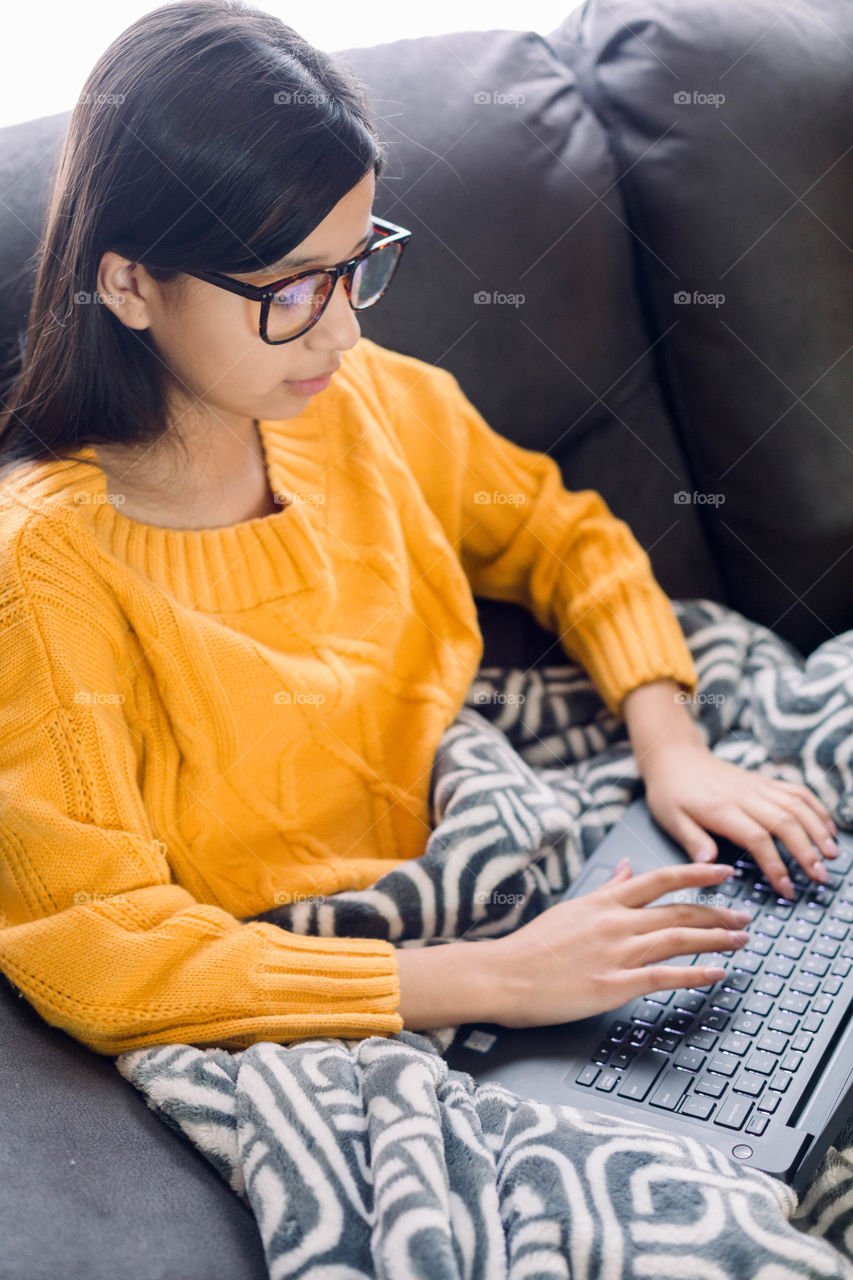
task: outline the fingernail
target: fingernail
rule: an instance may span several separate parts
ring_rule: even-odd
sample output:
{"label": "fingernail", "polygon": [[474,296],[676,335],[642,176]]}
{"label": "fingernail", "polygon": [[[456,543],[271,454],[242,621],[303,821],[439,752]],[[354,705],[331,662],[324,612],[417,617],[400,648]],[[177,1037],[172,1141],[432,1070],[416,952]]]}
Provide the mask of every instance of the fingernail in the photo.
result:
{"label": "fingernail", "polygon": [[732,910],[732,918],[739,923],[751,923],[752,919],[752,913],[745,910]]}
{"label": "fingernail", "polygon": [[815,862],[811,868],[813,876],[822,883],[827,883],[829,878],[828,873],[822,862]]}
{"label": "fingernail", "polygon": [[826,840],[821,846],[822,851],[829,856],[833,857],[837,856],[839,851],[836,843],[832,840]]}
{"label": "fingernail", "polygon": [[628,857],[626,855],[617,865],[612,873],[611,878],[613,878],[621,872],[626,867],[630,865]]}
{"label": "fingernail", "polygon": [[730,937],[732,941],[740,943],[748,941],[749,935],[746,930],[730,931]]}
{"label": "fingernail", "polygon": [[839,830],[837,825],[834,820],[830,818],[827,824],[830,830],[834,836],[837,836]]}
{"label": "fingernail", "polygon": [[781,890],[784,896],[788,897],[792,897],[794,896],[792,883],[789,877],[785,876],[780,883]]}
{"label": "fingernail", "polygon": [[711,848],[707,846],[704,846],[699,849],[695,855],[695,860],[699,862],[708,862],[712,861],[715,855],[715,851]]}

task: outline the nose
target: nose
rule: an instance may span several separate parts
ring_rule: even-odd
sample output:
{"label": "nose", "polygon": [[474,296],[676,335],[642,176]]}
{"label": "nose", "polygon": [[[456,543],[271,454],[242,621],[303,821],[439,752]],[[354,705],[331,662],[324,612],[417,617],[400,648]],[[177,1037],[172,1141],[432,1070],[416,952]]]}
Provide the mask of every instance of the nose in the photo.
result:
{"label": "nose", "polygon": [[339,277],[335,283],[332,294],[320,318],[306,336],[313,340],[312,344],[340,350],[352,348],[359,339],[361,332],[356,313],[351,306],[344,285],[343,278]]}

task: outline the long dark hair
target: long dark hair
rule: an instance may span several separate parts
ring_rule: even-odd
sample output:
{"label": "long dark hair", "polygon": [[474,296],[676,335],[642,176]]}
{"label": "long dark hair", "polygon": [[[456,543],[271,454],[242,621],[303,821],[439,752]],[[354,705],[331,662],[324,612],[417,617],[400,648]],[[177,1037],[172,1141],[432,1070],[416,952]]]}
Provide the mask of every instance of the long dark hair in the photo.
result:
{"label": "long dark hair", "polygon": [[87,444],[160,444],[169,433],[167,392],[176,385],[147,330],[131,330],[97,299],[97,279],[102,253],[110,250],[141,264],[177,299],[185,282],[181,269],[207,269],[239,275],[261,269],[290,253],[371,169],[380,175],[387,160],[372,121],[363,85],[344,64],[312,46],[278,18],[239,0],[178,0],[151,11],[127,28],[98,59],[74,108],[58,160],[43,235],[36,256],[38,268],[18,372],[11,376],[0,413],[0,467],[5,471],[29,460],[68,459]]}

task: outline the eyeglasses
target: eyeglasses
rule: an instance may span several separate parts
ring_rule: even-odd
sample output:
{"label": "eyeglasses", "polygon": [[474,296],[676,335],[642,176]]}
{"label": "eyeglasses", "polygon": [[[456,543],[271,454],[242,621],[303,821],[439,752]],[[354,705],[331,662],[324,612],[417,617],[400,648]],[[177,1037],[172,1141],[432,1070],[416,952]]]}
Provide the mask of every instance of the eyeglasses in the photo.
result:
{"label": "eyeglasses", "polygon": [[273,345],[289,342],[302,335],[318,321],[330,300],[338,278],[342,276],[348,299],[353,310],[362,310],[375,304],[388,288],[412,232],[386,220],[373,217],[373,231],[381,233],[384,237],[350,260],[325,269],[309,268],[265,286],[249,285],[217,272],[186,271],[186,274],[213,284],[238,295],[261,303],[259,334],[264,341]]}

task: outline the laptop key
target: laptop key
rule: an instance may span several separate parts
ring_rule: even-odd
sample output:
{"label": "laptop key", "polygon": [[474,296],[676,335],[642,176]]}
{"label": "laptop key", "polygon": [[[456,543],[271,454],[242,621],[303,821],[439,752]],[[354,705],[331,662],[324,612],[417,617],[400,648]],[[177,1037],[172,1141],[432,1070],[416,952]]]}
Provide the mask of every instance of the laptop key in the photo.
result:
{"label": "laptop key", "polygon": [[740,1129],[746,1120],[752,1107],[752,1102],[747,1098],[730,1095],[720,1106],[714,1119],[716,1124],[733,1129]]}
{"label": "laptop key", "polygon": [[647,1000],[643,1000],[639,1006],[634,1010],[633,1015],[635,1021],[654,1025],[658,1020],[663,1012],[663,1007]]}
{"label": "laptop key", "polygon": [[763,1076],[747,1071],[743,1071],[740,1075],[737,1081],[732,1086],[733,1092],[747,1094],[754,1097],[760,1095],[766,1082]]}
{"label": "laptop key", "polygon": [[619,1091],[619,1096],[638,1101],[643,1101],[662,1070],[669,1060],[662,1054],[650,1050],[636,1060],[622,1079],[622,1085]]}
{"label": "laptop key", "polygon": [[788,1047],[788,1037],[777,1031],[766,1031],[757,1042],[757,1047],[759,1050],[775,1054],[780,1054]]}
{"label": "laptop key", "polygon": [[756,1136],[761,1136],[769,1123],[769,1115],[764,1115],[754,1114],[745,1128],[746,1133]]}
{"label": "laptop key", "polygon": [[681,1042],[681,1037],[671,1033],[657,1033],[649,1040],[649,1049],[658,1049],[664,1052],[671,1052],[677,1048]]}
{"label": "laptop key", "polygon": [[634,1056],[632,1052],[622,1049],[613,1053],[608,1064],[612,1068],[625,1070],[632,1063]]}
{"label": "laptop key", "polygon": [[764,1026],[763,1019],[751,1013],[742,1013],[735,1018],[731,1025],[732,1032],[738,1032],[752,1036],[758,1033]]}
{"label": "laptop key", "polygon": [[731,1077],[739,1066],[739,1059],[729,1054],[717,1054],[708,1062],[708,1070],[717,1074]]}
{"label": "laptop key", "polygon": [[703,1120],[707,1120],[712,1113],[716,1104],[709,1099],[703,1099],[691,1095],[683,1104],[680,1114],[697,1118]]}
{"label": "laptop key", "polygon": [[[800,993],[787,990],[779,1002],[779,1009],[791,1012],[793,1014],[802,1014],[807,1010],[809,1003],[808,998],[804,995]],[[827,1010],[831,1006],[831,1002],[827,1002],[827,1006]]]}
{"label": "laptop key", "polygon": [[745,1069],[756,1072],[765,1076],[771,1075],[775,1069],[778,1060],[775,1056],[769,1053],[756,1050],[745,1063]]}
{"label": "laptop key", "polygon": [[713,1098],[718,1098],[723,1094],[727,1087],[728,1081],[720,1077],[707,1075],[696,1083],[693,1092],[700,1094],[707,1095]]}
{"label": "laptop key", "polygon": [[755,992],[744,1001],[743,1011],[763,1018],[773,1010],[774,1006],[773,1000],[768,996]]}
{"label": "laptop key", "polygon": [[735,1010],[740,1003],[741,996],[736,992],[723,989],[717,991],[709,998],[709,1002],[713,1007],[729,1011]]}
{"label": "laptop key", "polygon": [[768,1093],[761,1099],[757,1105],[758,1111],[762,1111],[771,1114],[776,1110],[781,1100],[779,1092]]}
{"label": "laptop key", "polygon": [[768,1030],[790,1035],[796,1031],[799,1021],[799,1019],[790,1012],[779,1010],[774,1015],[767,1024]]}
{"label": "laptop key", "polygon": [[596,1089],[607,1092],[611,1092],[621,1078],[620,1073],[608,1070],[603,1072],[601,1078],[596,1084]]}
{"label": "laptop key", "polygon": [[702,1066],[705,1060],[705,1055],[695,1048],[685,1045],[678,1052],[673,1060],[675,1066],[680,1067],[686,1071],[693,1072],[698,1071]]}
{"label": "laptop key", "polygon": [[582,1069],[576,1078],[575,1083],[583,1085],[591,1085],[600,1073],[600,1068],[592,1064],[589,1064]]}
{"label": "laptop key", "polygon": [[615,1021],[609,1029],[608,1035],[608,1039],[614,1042],[619,1042],[623,1040],[631,1028],[631,1023],[624,1021]]}
{"label": "laptop key", "polygon": [[704,1030],[699,1030],[691,1033],[686,1039],[685,1042],[688,1047],[697,1049],[707,1052],[713,1048],[718,1038],[714,1033]]}
{"label": "laptop key", "polygon": [[728,1015],[723,1012],[710,1010],[700,1015],[700,1022],[702,1027],[709,1030],[718,1031],[722,1031],[727,1027],[729,1020]]}
{"label": "laptop key", "polygon": [[689,1011],[694,1013],[702,1008],[705,1004],[707,999],[707,995],[693,990],[676,991],[674,1003],[678,1009]]}
{"label": "laptop key", "polygon": [[686,1072],[670,1067],[665,1073],[649,1100],[651,1106],[655,1106],[674,1111],[677,1107],[685,1093],[692,1077]]}
{"label": "laptop key", "polygon": [[765,972],[755,981],[755,991],[762,994],[773,997],[778,996],[783,989],[785,984],[781,978]]}

